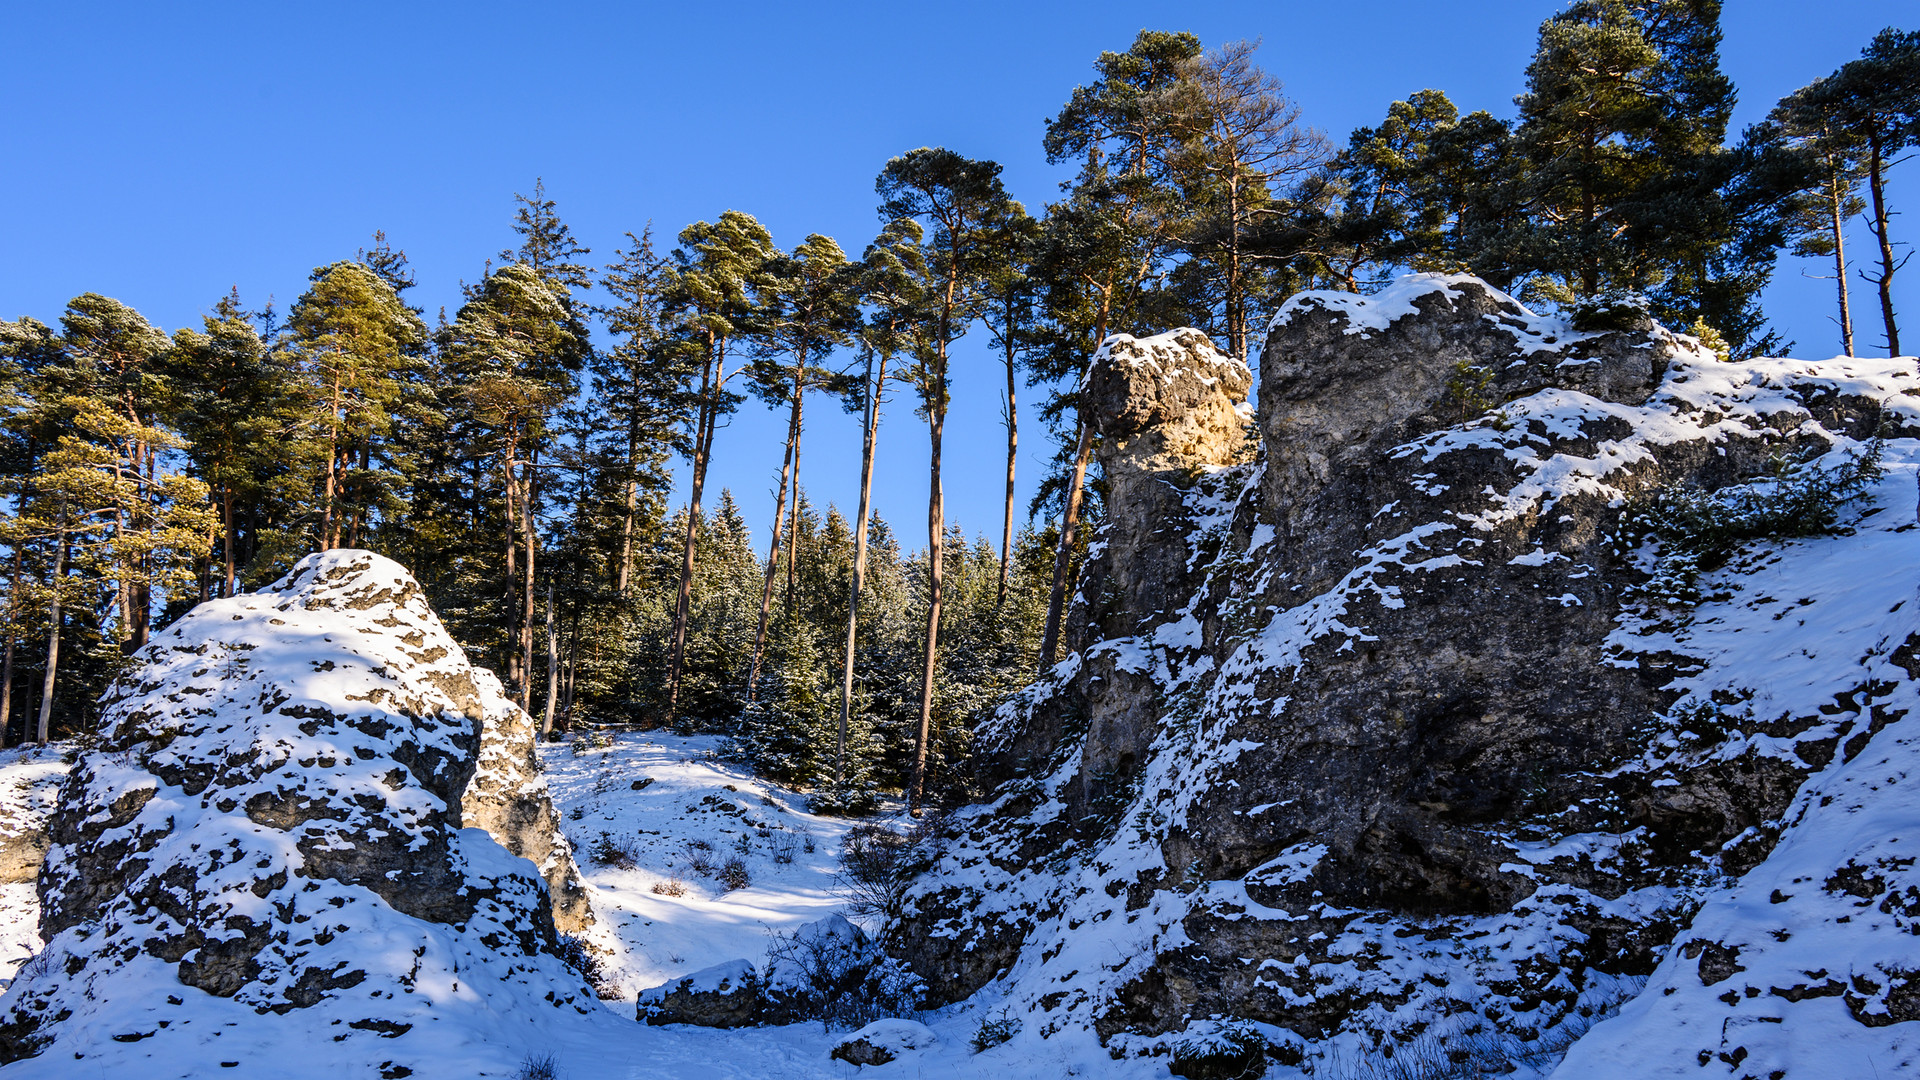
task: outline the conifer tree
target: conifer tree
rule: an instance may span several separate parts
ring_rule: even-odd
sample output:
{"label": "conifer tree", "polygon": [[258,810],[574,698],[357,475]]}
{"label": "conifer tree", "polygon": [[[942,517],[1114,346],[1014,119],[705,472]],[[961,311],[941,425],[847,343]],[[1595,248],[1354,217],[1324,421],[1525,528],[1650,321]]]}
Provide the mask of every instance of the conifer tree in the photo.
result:
{"label": "conifer tree", "polygon": [[1048,207],[1034,259],[1046,318],[1032,362],[1036,381],[1064,382],[1069,388],[1046,409],[1056,417],[1071,407],[1077,419],[1064,483],[1042,485],[1042,497],[1057,486],[1063,510],[1040,662],[1042,670],[1053,665],[1073,558],[1078,546],[1093,432],[1074,399],[1085,369],[1106,335],[1118,328],[1134,329],[1147,299],[1146,286],[1169,253],[1176,231],[1180,198],[1168,165],[1175,144],[1169,119],[1185,76],[1203,50],[1195,35],[1142,30],[1126,53],[1103,52],[1094,65],[1101,78],[1090,86],[1077,87],[1060,113],[1049,121],[1043,142],[1050,162],[1077,160],[1082,163],[1065,199]]}
{"label": "conifer tree", "polygon": [[[783,526],[787,498],[791,485],[795,522],[799,516],[798,470],[803,428],[803,404],[808,390],[844,390],[846,380],[821,363],[834,349],[846,343],[859,320],[858,277],[833,239],[816,234],[809,236],[788,255],[770,259],[756,288],[759,309],[753,341],[756,358],[748,373],[752,387],[769,405],[787,405],[790,414],[748,685],[749,703],[754,699],[766,640],[773,588],[780,561]],[[789,608],[792,604],[794,555],[789,552]]]}
{"label": "conifer tree", "polygon": [[1183,247],[1211,268],[1230,354],[1244,363],[1248,358],[1251,309],[1257,292],[1256,253],[1247,241],[1264,217],[1275,213],[1276,189],[1323,166],[1332,156],[1323,136],[1302,123],[1299,106],[1286,97],[1279,81],[1259,67],[1252,57],[1258,43],[1240,41],[1183,62],[1180,79],[1174,86],[1166,122],[1173,145],[1167,164],[1191,210],[1181,229]]}
{"label": "conifer tree", "polygon": [[891,220],[863,255],[858,290],[873,310],[859,332],[866,368],[858,391],[865,406],[859,494],[852,559],[833,774],[836,788],[855,781],[847,769],[852,726],[856,646],[868,567],[872,480],[881,407],[886,395],[889,362],[897,353],[916,350],[921,335],[915,314],[926,304],[923,289],[928,276],[920,244],[925,232],[913,218]]}
{"label": "conifer tree", "polygon": [[704,481],[719,421],[743,400],[725,387],[735,372],[727,371],[728,349],[741,328],[750,329],[757,310],[753,289],[767,263],[777,252],[767,231],[750,215],[729,209],[715,223],[697,222],[681,232],[668,292],[668,309],[676,320],[680,348],[689,349],[700,372],[692,447],[689,507],[685,520],[682,567],[672,626],[666,718],[670,724],[676,721],[686,649]]}
{"label": "conifer tree", "polygon": [[[306,501],[298,486],[309,481],[309,456],[302,438],[300,384],[287,355],[263,340],[251,315],[242,308],[237,289],[221,299],[203,322],[204,331],[185,329],[175,332],[170,362],[182,395],[176,422],[193,474],[209,485],[219,523],[219,571],[217,589],[203,577],[201,597],[236,594],[241,574],[261,545],[261,517],[272,503],[282,524]],[[251,545],[243,539],[243,518],[253,522]]]}
{"label": "conifer tree", "polygon": [[1000,181],[998,163],[969,160],[950,150],[922,148],[889,161],[876,182],[882,219],[916,218],[932,226],[932,238],[927,247],[927,305],[923,315],[927,346],[917,358],[912,377],[929,425],[931,452],[929,492],[929,579],[927,629],[922,672],[920,716],[916,739],[915,765],[908,792],[909,808],[917,814],[924,794],[927,744],[935,686],[943,579],[942,549],[946,533],[941,475],[944,428],[949,396],[948,356],[951,343],[963,334],[979,301],[977,293],[986,258],[985,226],[1004,213],[1008,199]]}
{"label": "conifer tree", "polygon": [[1029,271],[1042,226],[1018,202],[1008,202],[1004,214],[987,228],[988,266],[983,282],[982,319],[992,338],[992,345],[1003,357],[1007,387],[1002,407],[1007,436],[1006,472],[998,598],[1004,599],[1012,549],[1018,439],[1017,385],[1021,354],[1033,348],[1038,285]]}
{"label": "conifer tree", "polygon": [[357,544],[378,513],[395,508],[397,476],[379,467],[382,443],[392,434],[394,410],[401,400],[400,374],[409,352],[425,341],[425,326],[383,278],[359,262],[344,261],[314,270],[309,288],[293,307],[288,324],[293,346],[312,393],[313,423],[325,445],[315,544],[321,550]]}
{"label": "conifer tree", "polygon": [[486,451],[498,473],[507,525],[503,560],[508,609],[516,611],[509,672],[522,709],[530,707],[534,643],[536,560],[541,492],[537,480],[554,410],[574,393],[574,378],[588,354],[587,336],[564,285],[545,279],[528,264],[516,263],[495,270],[480,284],[444,335],[443,354],[462,379],[473,415],[488,435]]}
{"label": "conifer tree", "polygon": [[1905,160],[1906,151],[1920,141],[1920,31],[1903,32],[1890,28],[1877,35],[1856,61],[1851,61],[1825,81],[1817,93],[1834,109],[1846,130],[1864,146],[1863,170],[1868,194],[1867,226],[1876,243],[1878,263],[1877,271],[1862,276],[1877,289],[1888,355],[1900,355],[1901,351],[1893,294],[1894,277],[1912,255],[1897,257],[1891,226],[1894,213],[1890,206],[1887,179],[1894,166]]}

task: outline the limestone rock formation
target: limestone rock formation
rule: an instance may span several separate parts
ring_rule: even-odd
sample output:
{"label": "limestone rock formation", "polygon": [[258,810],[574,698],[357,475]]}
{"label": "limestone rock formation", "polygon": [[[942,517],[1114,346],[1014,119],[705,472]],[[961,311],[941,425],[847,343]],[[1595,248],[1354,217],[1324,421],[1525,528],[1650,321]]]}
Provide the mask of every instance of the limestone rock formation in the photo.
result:
{"label": "limestone rock formation", "polygon": [[[562,844],[536,834],[552,811],[528,756],[527,733],[486,672],[471,667],[403,568],[367,551],[338,550],[308,557],[266,591],[201,604],[144,648],[104,700],[101,727],[64,787],[39,888],[46,951],[25,968],[0,1004],[0,1055],[107,1064],[154,1053],[206,1067],[214,1057],[250,1055],[226,1020],[276,1013],[284,1051],[329,1055],[365,1075],[408,1075],[409,1065],[549,1016],[597,1011],[593,995],[558,957],[553,911],[541,868],[510,853],[502,842],[546,860],[545,876],[565,881],[573,868]],[[471,816],[507,832],[501,839],[472,826]]]}
{"label": "limestone rock formation", "polygon": [[[1159,381],[1101,360],[1093,396],[1108,487],[1121,494],[1081,577],[1069,620],[1071,656],[1004,707],[980,735],[993,801],[954,815],[893,939],[946,1001],[995,982],[1046,1031],[1091,1024],[1117,1053],[1154,1051],[1210,1016],[1255,1022],[1283,1062],[1469,1039],[1533,1068],[1672,969],[1708,988],[1687,1031],[1643,1052],[1688,1063],[1744,1049],[1695,1042],[1750,1000],[1828,994],[1829,983],[1806,973],[1721,996],[1719,983],[1791,925],[1726,928],[1749,881],[1776,880],[1791,830],[1837,829],[1835,804],[1808,795],[1851,762],[1886,755],[1885,784],[1906,783],[1904,740],[1920,697],[1920,540],[1914,539],[1920,376],[1913,359],[1725,362],[1631,309],[1607,313],[1592,330],[1537,316],[1474,278],[1418,275],[1375,297],[1308,292],[1277,315],[1261,359],[1258,462],[1238,465],[1218,450],[1183,460],[1134,449],[1191,445],[1178,410],[1155,411]],[[1822,975],[1859,1000],[1849,1037],[1904,1018],[1911,994],[1902,959],[1871,963],[1868,928],[1912,930],[1895,823],[1856,818],[1866,835],[1801,856],[1777,893],[1826,923],[1852,966]],[[1654,586],[1671,551],[1624,530],[1622,512],[1659,492],[1751,492],[1750,508],[1877,455],[1885,474],[1842,512],[1843,537],[1732,542],[1687,599]],[[1843,921],[1838,902],[1880,912]],[[1220,416],[1231,395],[1198,406]]]}

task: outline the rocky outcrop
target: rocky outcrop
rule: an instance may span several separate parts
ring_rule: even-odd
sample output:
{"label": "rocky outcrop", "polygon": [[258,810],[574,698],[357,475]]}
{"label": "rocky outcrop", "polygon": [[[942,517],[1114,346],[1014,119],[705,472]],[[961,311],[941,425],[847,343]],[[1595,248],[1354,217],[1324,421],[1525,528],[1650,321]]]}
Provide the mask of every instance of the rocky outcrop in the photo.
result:
{"label": "rocky outcrop", "polygon": [[[1374,297],[1304,293],[1277,316],[1261,359],[1258,463],[1203,460],[1176,484],[1165,465],[1128,448],[1183,443],[1178,412],[1154,413],[1158,376],[1096,367],[1093,398],[1108,488],[1123,493],[1088,559],[1069,619],[1075,653],[1004,708],[979,736],[997,784],[990,804],[956,814],[895,935],[916,969],[951,1001],[991,983],[1029,1008],[1040,1032],[1090,1024],[1116,1052],[1165,1050],[1168,1038],[1210,1015],[1258,1022],[1283,1061],[1474,1037],[1478,1047],[1564,1046],[1641,989],[1711,894],[1768,864],[1811,775],[1873,751],[1919,700],[1912,672],[1887,658],[1911,654],[1920,616],[1878,577],[1912,555],[1920,373],[1911,360],[1725,363],[1630,308],[1605,314],[1591,330],[1539,317],[1474,278],[1419,276]],[[1622,510],[1655,491],[1791,490],[1776,462],[1803,461],[1798,476],[1852,469],[1879,433],[1887,473],[1851,511],[1847,541],[1753,540],[1701,575],[1698,598],[1678,600],[1646,587],[1662,550],[1622,528]],[[1862,1016],[1897,1015],[1900,979],[1861,969]]]}
{"label": "rocky outcrop", "polygon": [[559,932],[580,935],[595,925],[591,904],[542,776],[536,747],[538,731],[534,719],[506,696],[493,673],[484,669],[473,669],[472,676],[481,715],[481,740],[475,774],[461,797],[462,824],[485,829],[513,854],[536,863],[548,885],[554,923]]}
{"label": "rocky outcrop", "polygon": [[[217,1056],[222,1021],[233,1013],[304,1017],[290,1032],[339,1025],[326,1046],[300,1048],[391,1075],[407,1075],[404,1059],[444,1052],[446,1038],[490,1039],[458,1030],[508,1012],[593,1012],[594,996],[559,958],[549,890],[537,867],[467,820],[469,800],[483,810],[532,805],[552,815],[537,777],[517,769],[530,745],[519,728],[487,726],[513,715],[487,674],[470,666],[403,569],[371,552],[341,550],[308,557],[266,591],[202,604],[153,640],[106,696],[97,739],[73,768],[50,826],[51,845],[39,885],[46,952],[24,969],[0,1005],[0,1052],[8,1060],[45,1053],[98,1066],[165,1042],[185,1062]],[[556,866],[572,867],[551,838],[540,849],[528,821],[520,841]]]}

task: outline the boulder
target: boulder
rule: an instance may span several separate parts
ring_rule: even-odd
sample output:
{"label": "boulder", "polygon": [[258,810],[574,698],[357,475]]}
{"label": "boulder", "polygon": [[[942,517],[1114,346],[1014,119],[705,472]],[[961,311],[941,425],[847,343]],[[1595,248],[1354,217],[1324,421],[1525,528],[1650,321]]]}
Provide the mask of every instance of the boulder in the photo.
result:
{"label": "boulder", "polygon": [[836,1044],[830,1055],[833,1059],[846,1061],[858,1066],[883,1065],[911,1053],[929,1048],[938,1043],[937,1036],[922,1023],[904,1019],[882,1019],[869,1024]]}
{"label": "boulder", "polygon": [[[155,1053],[211,1069],[221,1029],[234,1016],[305,1015],[289,1032],[338,1031],[319,1046],[277,1047],[395,1076],[449,1050],[443,1036],[484,1044],[500,1010],[572,1015],[598,1009],[592,994],[559,955],[549,890],[539,868],[466,821],[463,801],[481,768],[488,715],[502,716],[489,676],[470,665],[403,568],[368,551],[337,550],[307,557],[265,591],[206,602],[153,638],[103,698],[100,728],[67,779],[49,827],[50,846],[39,886],[44,951],[0,1000],[0,1060],[48,1053],[90,1069]],[[538,786],[523,777],[522,799]]]}
{"label": "boulder", "polygon": [[753,962],[741,959],[721,963],[642,991],[638,997],[636,1018],[651,1025],[686,1024],[706,1027],[729,1028],[748,1026],[757,1021],[763,1005],[762,982]]}

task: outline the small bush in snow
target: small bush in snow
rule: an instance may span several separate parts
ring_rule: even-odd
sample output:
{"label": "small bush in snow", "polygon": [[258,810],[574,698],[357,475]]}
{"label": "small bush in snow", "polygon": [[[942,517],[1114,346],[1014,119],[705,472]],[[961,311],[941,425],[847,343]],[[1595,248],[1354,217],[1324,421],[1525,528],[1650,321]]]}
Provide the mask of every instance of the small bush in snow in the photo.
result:
{"label": "small bush in snow", "polygon": [[558,1080],[560,1075],[557,1069],[557,1063],[551,1054],[534,1055],[530,1054],[523,1061],[518,1072],[514,1075],[514,1080]]}
{"label": "small bush in snow", "polygon": [[925,982],[899,961],[884,955],[866,935],[842,917],[833,916],[786,934],[774,933],[765,967],[769,999],[787,1022],[818,1019],[827,1028],[860,1028],[878,1019],[914,1017],[927,989]]}
{"label": "small bush in snow", "polygon": [[976,1054],[1007,1042],[1019,1031],[1021,1024],[1009,1008],[1003,1008],[999,1013],[984,1015],[970,1040],[971,1049]]}
{"label": "small bush in snow", "polygon": [[1267,1040],[1255,1025],[1246,1021],[1230,1021],[1222,1023],[1205,1021],[1191,1025],[1188,1036],[1172,1044],[1169,1069],[1172,1074],[1195,1080],[1255,1080],[1264,1075],[1267,1067]]}
{"label": "small bush in snow", "polygon": [[877,825],[864,823],[854,826],[843,838],[839,881],[850,912],[855,917],[877,919],[883,928],[892,925],[901,912],[907,891],[913,880],[913,866],[909,857],[911,838]]}
{"label": "small bush in snow", "polygon": [[752,881],[743,859],[735,857],[730,859],[718,870],[717,879],[724,888],[730,891],[748,887]]}
{"label": "small bush in snow", "polygon": [[617,838],[602,830],[589,847],[589,856],[595,864],[631,870],[638,864],[638,846],[632,838],[626,837]]}
{"label": "small bush in snow", "polygon": [[770,851],[775,864],[791,864],[794,860],[800,842],[798,838],[790,833],[782,833],[770,839]]}
{"label": "small bush in snow", "polygon": [[1689,605],[1699,602],[1698,574],[1721,567],[1742,543],[1759,539],[1816,536],[1834,531],[1841,507],[1862,495],[1881,475],[1882,443],[1876,438],[1862,451],[1829,468],[1776,456],[1767,475],[1711,492],[1690,485],[1668,484],[1633,497],[1623,511],[1615,539],[1615,550],[1622,555],[1649,538],[1659,541],[1659,559],[1641,593],[1660,604]]}
{"label": "small bush in snow", "polygon": [[688,866],[694,872],[703,876],[710,876],[714,870],[712,842],[697,838],[686,840],[684,847],[684,851]]}
{"label": "small bush in snow", "polygon": [[752,850],[752,842],[750,836],[745,833],[741,833],[736,839],[733,845],[734,850],[743,856],[751,854]]}
{"label": "small bush in snow", "polygon": [[685,895],[687,888],[686,883],[676,875],[653,883],[651,890],[654,894],[672,897],[679,897]]}
{"label": "small bush in snow", "polygon": [[583,939],[575,935],[563,933],[558,935],[559,955],[603,1000],[618,996],[618,991],[607,979],[605,969],[599,957]]}

